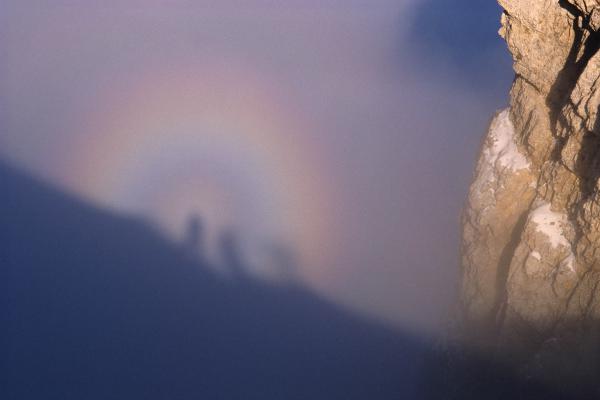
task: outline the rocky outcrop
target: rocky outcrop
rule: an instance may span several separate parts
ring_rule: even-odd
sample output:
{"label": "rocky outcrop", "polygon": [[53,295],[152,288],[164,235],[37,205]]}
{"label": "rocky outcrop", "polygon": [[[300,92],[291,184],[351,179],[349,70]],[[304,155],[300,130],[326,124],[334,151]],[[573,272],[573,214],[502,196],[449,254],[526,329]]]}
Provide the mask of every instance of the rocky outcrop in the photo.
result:
{"label": "rocky outcrop", "polygon": [[498,0],[504,10],[500,34],[506,41],[514,60],[515,79],[511,90],[510,107],[494,116],[485,139],[463,216],[462,267],[462,311],[472,340],[517,366],[524,374],[591,382],[600,364],[600,274],[600,122],[598,118],[600,96],[600,0]]}

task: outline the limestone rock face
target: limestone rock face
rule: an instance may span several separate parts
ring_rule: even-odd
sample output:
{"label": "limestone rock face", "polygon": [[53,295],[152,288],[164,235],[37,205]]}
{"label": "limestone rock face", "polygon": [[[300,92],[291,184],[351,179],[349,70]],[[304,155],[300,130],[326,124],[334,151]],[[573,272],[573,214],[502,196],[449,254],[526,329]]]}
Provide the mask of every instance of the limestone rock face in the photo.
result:
{"label": "limestone rock face", "polygon": [[584,379],[600,367],[600,290],[600,122],[598,118],[600,101],[600,0],[497,0],[504,9],[500,34],[506,41],[514,60],[515,79],[511,91],[509,108],[498,113],[493,119],[482,147],[474,178],[463,215],[462,278],[462,308],[467,326],[480,345],[506,356],[526,373],[547,376],[569,375],[574,379]]}

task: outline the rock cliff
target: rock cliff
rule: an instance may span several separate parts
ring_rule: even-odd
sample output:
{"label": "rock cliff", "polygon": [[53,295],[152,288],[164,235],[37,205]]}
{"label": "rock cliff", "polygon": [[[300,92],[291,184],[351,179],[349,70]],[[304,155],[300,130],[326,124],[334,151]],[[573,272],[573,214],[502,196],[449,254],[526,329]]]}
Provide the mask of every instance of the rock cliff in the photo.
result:
{"label": "rock cliff", "polygon": [[483,144],[463,216],[462,265],[463,269],[461,306],[471,340],[516,366],[527,376],[553,377],[592,382],[600,363],[600,199],[600,52],[600,0],[498,0],[504,10],[500,32],[513,56],[515,77],[510,96],[510,107],[498,113],[493,119]]}

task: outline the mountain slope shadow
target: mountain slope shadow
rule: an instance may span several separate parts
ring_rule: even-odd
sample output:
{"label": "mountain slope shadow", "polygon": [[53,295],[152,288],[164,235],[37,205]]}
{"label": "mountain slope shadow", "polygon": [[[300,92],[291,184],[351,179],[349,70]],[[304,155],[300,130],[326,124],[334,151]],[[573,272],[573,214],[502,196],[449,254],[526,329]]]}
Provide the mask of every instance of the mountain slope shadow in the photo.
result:
{"label": "mountain slope shadow", "polygon": [[301,399],[396,398],[400,394],[412,397],[420,347],[375,324],[363,322],[299,287],[273,287],[253,280],[229,281],[218,278],[208,268],[167,242],[140,221],[120,217],[95,209],[4,166],[0,170],[0,182],[4,195],[0,196],[0,248],[4,362],[2,398],[171,399],[182,398],[241,399],[296,398]]}
{"label": "mountain slope shadow", "polygon": [[[188,252],[169,243],[140,221],[112,215],[87,205],[0,163],[0,281],[2,329],[0,335],[0,399],[23,399],[328,399],[496,398],[494,383],[472,391],[471,395],[448,396],[448,387],[461,387],[443,381],[449,376],[437,356],[425,342],[361,319],[319,298],[307,289],[292,285],[273,287],[249,278],[229,282],[212,274],[205,262],[193,261]],[[503,396],[506,392],[508,374],[502,374]],[[469,379],[478,380],[476,370]]]}

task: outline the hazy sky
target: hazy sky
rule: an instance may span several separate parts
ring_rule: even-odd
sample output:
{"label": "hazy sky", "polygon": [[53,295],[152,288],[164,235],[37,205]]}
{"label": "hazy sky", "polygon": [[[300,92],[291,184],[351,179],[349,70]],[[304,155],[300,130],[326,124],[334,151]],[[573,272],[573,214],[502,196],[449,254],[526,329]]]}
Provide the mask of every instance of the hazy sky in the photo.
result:
{"label": "hazy sky", "polygon": [[479,140],[494,109],[503,107],[512,74],[507,54],[497,34],[500,9],[490,0],[474,6],[471,1],[347,1],[163,1],[41,2],[8,0],[0,6],[0,156],[99,206],[149,219],[177,241],[190,213],[202,214],[210,236],[229,226],[240,232],[251,258],[264,265],[264,249],[274,242],[290,246],[298,255],[303,279],[326,295],[405,326],[429,326],[446,312],[444,306],[452,301],[458,263],[459,211],[466,192]]}

